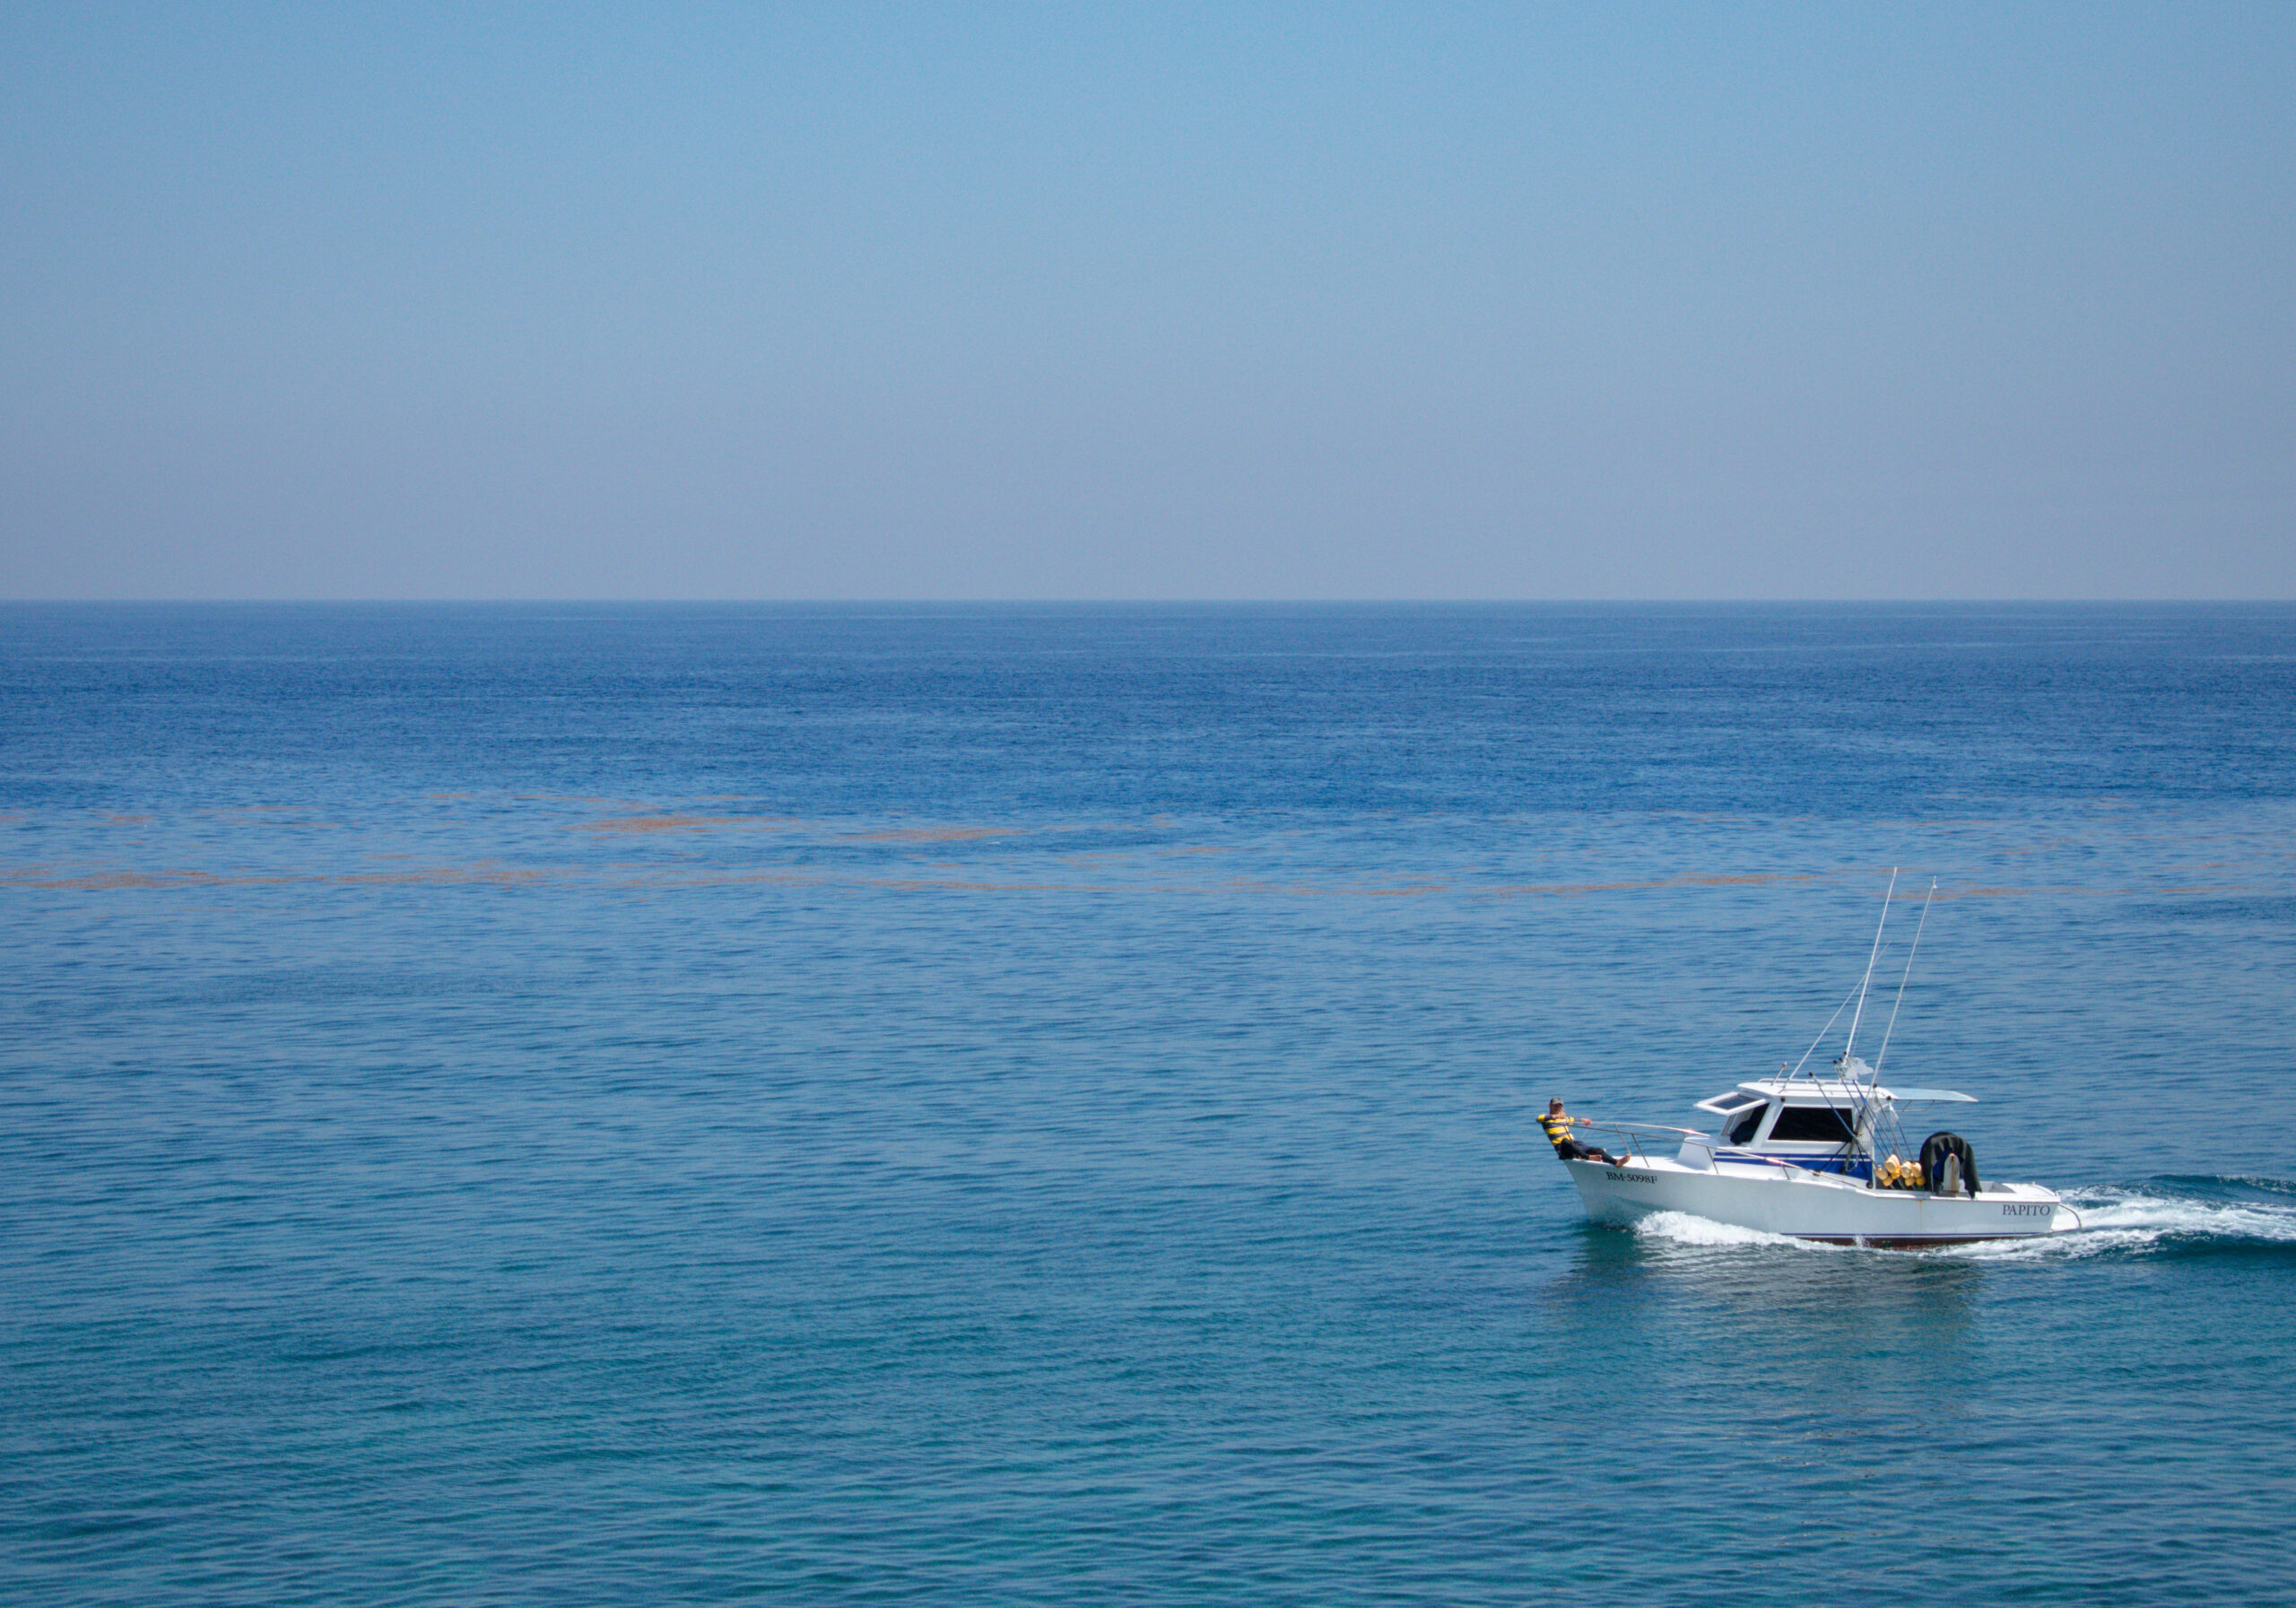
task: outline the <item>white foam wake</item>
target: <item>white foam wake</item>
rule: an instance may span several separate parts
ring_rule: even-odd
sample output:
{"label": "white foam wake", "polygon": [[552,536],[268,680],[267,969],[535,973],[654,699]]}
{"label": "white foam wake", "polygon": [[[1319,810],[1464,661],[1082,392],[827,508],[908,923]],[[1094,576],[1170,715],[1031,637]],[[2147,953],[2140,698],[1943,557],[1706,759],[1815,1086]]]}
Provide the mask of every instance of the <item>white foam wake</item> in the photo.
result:
{"label": "white foam wake", "polygon": [[2069,1190],[2066,1197],[2080,1214],[2086,1231],[2157,1239],[2168,1236],[2296,1243],[2296,1207],[2261,1202],[2218,1202],[2146,1193],[2120,1194],[2098,1190]]}
{"label": "white foam wake", "polygon": [[2268,1204],[2215,1201],[2162,1194],[2094,1188],[2066,1190],[2063,1197],[2079,1216],[2079,1229],[2033,1239],[1980,1242],[1926,1254],[1963,1256],[1990,1261],[2082,1257],[2185,1244],[2296,1244],[2296,1210]]}
{"label": "white foam wake", "polygon": [[[2090,1188],[2067,1190],[2063,1198],[2078,1213],[2081,1227],[2071,1231],[1882,1254],[1971,1257],[1992,1261],[2088,1256],[2108,1252],[2140,1250],[2160,1244],[2296,1245],[2296,1201],[2220,1200],[2148,1189],[2134,1191]],[[1647,1239],[1688,1247],[1775,1247],[1813,1251],[1837,1251],[1847,1248],[1725,1223],[1680,1212],[1659,1212],[1638,1220],[1633,1230]],[[2235,1186],[2255,1181],[2227,1180]]]}
{"label": "white foam wake", "polygon": [[1801,1248],[1829,1248],[1789,1237],[1718,1221],[1683,1212],[1663,1211],[1639,1218],[1632,1227],[1638,1235],[1683,1245],[1703,1247],[1770,1246]]}

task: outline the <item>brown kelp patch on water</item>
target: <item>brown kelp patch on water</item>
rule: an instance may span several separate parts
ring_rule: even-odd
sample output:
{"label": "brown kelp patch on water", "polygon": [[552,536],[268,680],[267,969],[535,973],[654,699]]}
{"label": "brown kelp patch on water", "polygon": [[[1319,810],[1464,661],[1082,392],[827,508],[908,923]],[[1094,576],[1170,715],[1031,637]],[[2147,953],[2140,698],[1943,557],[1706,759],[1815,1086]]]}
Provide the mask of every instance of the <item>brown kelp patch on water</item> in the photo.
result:
{"label": "brown kelp patch on water", "polygon": [[[511,795],[437,794],[372,801],[350,819],[326,819],[296,804],[233,804],[167,813],[130,805],[54,817],[9,816],[17,843],[39,852],[0,871],[0,890],[109,895],[261,887],[597,889],[620,894],[718,888],[788,887],[938,894],[1061,895],[1116,893],[1314,900],[1509,901],[1680,894],[1814,884],[1877,897],[1892,867],[1886,864],[1786,868],[1727,864],[1732,836],[1759,824],[1713,818],[1726,837],[1708,848],[1718,864],[1685,871],[1622,856],[1617,837],[1586,840],[1579,817],[1482,823],[1503,839],[1471,865],[1433,865],[1410,839],[1386,854],[1292,816],[1262,813],[1213,827],[1159,813],[1133,820],[1015,821],[904,817],[806,819],[737,795],[671,800],[525,793]],[[2088,853],[2098,839],[2053,838],[1959,843],[1962,874],[1939,880],[1937,900],[2164,899],[2221,901],[2255,894],[2240,873],[2286,855],[2284,845],[2253,841],[2248,861],[2221,834],[2196,834],[2194,857],[2163,870],[2160,886],[2087,885],[2071,863],[2053,885],[2045,861],[2052,849]],[[1452,830],[1446,816],[1418,821],[1430,833]],[[1413,824],[1393,815],[1384,831]]]}

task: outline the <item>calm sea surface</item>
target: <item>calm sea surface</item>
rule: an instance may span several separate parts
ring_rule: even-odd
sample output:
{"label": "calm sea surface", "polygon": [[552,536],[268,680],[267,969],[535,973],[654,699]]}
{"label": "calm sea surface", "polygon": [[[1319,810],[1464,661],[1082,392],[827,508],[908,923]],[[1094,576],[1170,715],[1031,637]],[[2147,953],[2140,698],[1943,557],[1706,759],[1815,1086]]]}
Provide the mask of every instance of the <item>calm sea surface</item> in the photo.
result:
{"label": "calm sea surface", "polygon": [[[124,608],[13,606],[0,610],[0,1592],[7,1604],[1117,1603],[2296,1602],[2296,608]],[[1937,883],[1887,1066],[1981,1097],[1957,1118],[1986,1175],[2065,1189],[2092,1227],[2040,1246],[1919,1255],[1804,1247],[1683,1218],[1630,1231],[1592,1228],[1529,1117],[1553,1093],[1581,1112],[1688,1124],[1692,1101],[1798,1056],[1862,971],[1892,867],[1905,867],[1882,975],[1893,988],[1922,891]]]}

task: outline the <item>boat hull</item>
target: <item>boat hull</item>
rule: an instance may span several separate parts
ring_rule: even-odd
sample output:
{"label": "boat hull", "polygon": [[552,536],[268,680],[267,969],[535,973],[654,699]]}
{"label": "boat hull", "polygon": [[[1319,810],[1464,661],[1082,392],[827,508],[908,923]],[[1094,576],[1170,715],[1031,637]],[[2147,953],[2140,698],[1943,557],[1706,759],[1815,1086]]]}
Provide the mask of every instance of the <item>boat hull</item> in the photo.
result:
{"label": "boat hull", "polygon": [[1657,1160],[1616,1166],[1591,1160],[1564,1161],[1591,1220],[1624,1226],[1657,1213],[1681,1213],[1768,1233],[1816,1241],[1908,1248],[1996,1239],[2033,1238],[2077,1227],[2077,1216],[2051,1193],[2033,1185],[2010,1185],[1968,1197],[1866,1188],[1861,1184],[1787,1167],[1743,1167],[1725,1164],[1705,1170]]}

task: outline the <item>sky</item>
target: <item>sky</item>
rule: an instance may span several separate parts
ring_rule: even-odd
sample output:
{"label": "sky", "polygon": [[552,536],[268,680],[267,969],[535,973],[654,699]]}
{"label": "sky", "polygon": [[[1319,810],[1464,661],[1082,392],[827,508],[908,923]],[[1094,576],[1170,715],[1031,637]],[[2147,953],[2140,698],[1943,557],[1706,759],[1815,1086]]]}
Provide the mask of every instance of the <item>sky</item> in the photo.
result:
{"label": "sky", "polygon": [[57,5],[18,0],[0,12],[0,596],[24,599],[2296,599],[2296,5]]}

